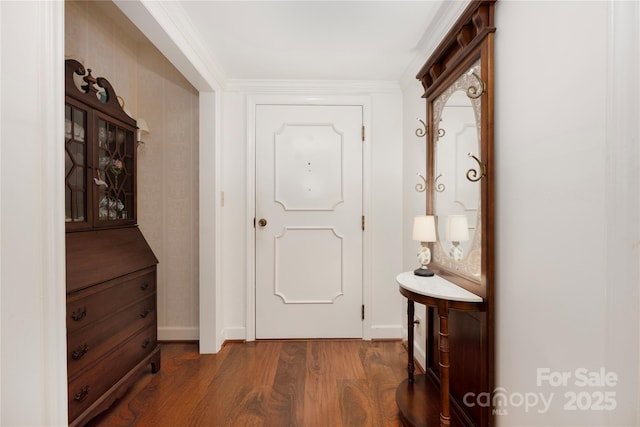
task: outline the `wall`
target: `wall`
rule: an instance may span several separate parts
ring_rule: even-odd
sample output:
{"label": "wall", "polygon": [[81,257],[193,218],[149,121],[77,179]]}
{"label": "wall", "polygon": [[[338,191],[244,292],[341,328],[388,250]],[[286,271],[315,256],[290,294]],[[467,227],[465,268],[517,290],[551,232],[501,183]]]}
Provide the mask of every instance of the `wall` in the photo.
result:
{"label": "wall", "polygon": [[[617,426],[638,425],[639,332],[638,175],[638,61],[640,57],[639,14],[637,2],[565,2],[501,1],[496,4],[495,74],[496,232],[496,385],[510,401],[495,417],[496,425]],[[404,236],[410,236],[410,217],[424,205],[412,186],[421,165],[415,159],[424,159],[423,147],[411,135],[416,123],[414,115],[423,110],[415,104],[422,91],[407,75],[402,81],[405,114],[404,167]],[[601,380],[601,369],[618,378],[607,386],[581,384],[580,374],[588,373]],[[405,268],[415,265],[415,243],[405,237]],[[539,369],[552,373],[567,373],[566,383],[551,383],[538,375]],[[599,409],[596,403],[599,398],[605,399]]]}
{"label": "wall", "polygon": [[64,178],[64,154],[58,137],[64,132],[63,87],[63,5],[59,2],[0,2],[0,91],[1,95],[0,118],[1,137],[0,190],[1,209],[0,214],[0,282],[1,368],[0,424],[5,426],[67,425],[64,240],[64,191],[61,184]]}
{"label": "wall", "polygon": [[145,118],[151,132],[141,138],[146,143],[138,148],[138,223],[158,259],[158,314],[159,340],[198,340],[198,93],[175,68],[129,21],[111,2],[66,1],[65,6],[65,56],[77,59],[93,70],[93,76],[105,76],[125,101],[125,108],[135,118]]}
{"label": "wall", "polygon": [[[424,181],[416,174],[420,173],[423,177],[427,176],[426,161],[426,136],[418,137],[415,130],[420,129],[424,131],[424,127],[418,120],[426,121],[426,101],[421,97],[424,91],[419,81],[412,74],[405,77],[402,82],[403,98],[403,193],[403,271],[413,270],[419,266],[417,255],[421,243],[412,240],[413,217],[417,215],[426,213],[426,191],[416,191],[416,185],[423,185]],[[420,319],[420,325],[414,329],[415,337],[415,358],[422,367],[426,367],[426,351],[425,347],[426,331],[426,307],[421,304],[416,304],[414,319]],[[406,314],[407,306],[406,299],[403,299],[401,308],[403,321],[404,339],[406,339],[406,329],[407,325]]]}

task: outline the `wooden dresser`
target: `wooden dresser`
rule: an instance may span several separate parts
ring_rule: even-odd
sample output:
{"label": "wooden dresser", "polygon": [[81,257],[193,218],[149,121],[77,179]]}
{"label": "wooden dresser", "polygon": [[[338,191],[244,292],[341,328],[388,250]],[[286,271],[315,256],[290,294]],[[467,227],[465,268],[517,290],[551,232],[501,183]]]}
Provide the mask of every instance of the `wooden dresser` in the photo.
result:
{"label": "wooden dresser", "polygon": [[99,413],[105,410],[129,388],[150,365],[153,374],[160,369],[160,349],[157,342],[156,289],[156,266],[158,262],[136,223],[136,122],[124,112],[110,83],[102,78],[95,79],[78,61],[66,60],[65,150],[66,170],[65,184],[66,196],[66,241],[68,414],[70,426],[82,426]]}

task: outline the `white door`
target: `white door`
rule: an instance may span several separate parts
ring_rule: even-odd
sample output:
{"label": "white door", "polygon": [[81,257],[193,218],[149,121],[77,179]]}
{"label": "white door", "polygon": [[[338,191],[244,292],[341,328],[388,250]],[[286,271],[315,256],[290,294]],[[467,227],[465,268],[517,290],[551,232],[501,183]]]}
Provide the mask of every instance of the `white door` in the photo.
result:
{"label": "white door", "polygon": [[256,338],[362,338],[362,275],[362,106],[308,106],[258,105],[256,114]]}

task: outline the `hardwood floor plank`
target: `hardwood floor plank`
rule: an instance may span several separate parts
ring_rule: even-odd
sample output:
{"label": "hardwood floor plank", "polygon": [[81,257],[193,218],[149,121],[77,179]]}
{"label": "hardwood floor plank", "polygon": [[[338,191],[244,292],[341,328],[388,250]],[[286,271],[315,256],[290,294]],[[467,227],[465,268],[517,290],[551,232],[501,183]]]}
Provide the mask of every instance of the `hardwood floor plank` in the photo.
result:
{"label": "hardwood floor plank", "polygon": [[242,344],[238,343],[225,346],[229,351],[225,363],[221,365],[205,396],[201,401],[191,417],[199,425],[264,425],[267,414],[266,405],[269,398],[277,365],[273,362],[280,356],[282,343],[276,342],[265,342],[260,345],[253,343]]}
{"label": "hardwood floor plank", "polygon": [[262,341],[247,343],[227,343],[217,355],[199,355],[197,344],[162,343],[163,368],[156,374],[147,373],[108,411],[100,415],[89,423],[89,427],[126,426],[152,426],[156,427],[191,426],[258,426],[279,427],[290,426],[313,427],[400,426],[395,399],[395,391],[399,383],[406,378],[406,352],[400,341],[386,342],[371,342],[356,340],[295,340],[291,341]]}
{"label": "hardwood floor plank", "polygon": [[302,426],[305,383],[307,348],[307,343],[302,341],[283,342],[282,351],[279,358],[277,370],[267,407],[268,414],[265,425],[282,426]]}
{"label": "hardwood floor plank", "polygon": [[[303,426],[318,426],[327,424],[329,418],[337,419],[336,415],[340,412],[339,402],[335,391],[337,387],[335,377],[332,371],[336,360],[332,350],[335,346],[332,342],[326,341],[310,341],[308,345],[305,395],[304,406]],[[332,423],[337,427],[342,426],[337,422]]]}

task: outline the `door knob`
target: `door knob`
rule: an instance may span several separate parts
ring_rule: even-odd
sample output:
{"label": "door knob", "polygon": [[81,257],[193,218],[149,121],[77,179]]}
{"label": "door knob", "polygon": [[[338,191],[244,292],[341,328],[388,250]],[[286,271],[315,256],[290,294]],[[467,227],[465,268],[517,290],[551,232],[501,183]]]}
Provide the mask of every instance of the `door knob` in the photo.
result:
{"label": "door knob", "polygon": [[267,220],[263,218],[259,219],[258,223],[260,227],[265,227],[267,224]]}

